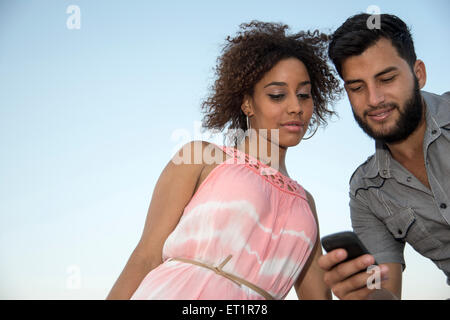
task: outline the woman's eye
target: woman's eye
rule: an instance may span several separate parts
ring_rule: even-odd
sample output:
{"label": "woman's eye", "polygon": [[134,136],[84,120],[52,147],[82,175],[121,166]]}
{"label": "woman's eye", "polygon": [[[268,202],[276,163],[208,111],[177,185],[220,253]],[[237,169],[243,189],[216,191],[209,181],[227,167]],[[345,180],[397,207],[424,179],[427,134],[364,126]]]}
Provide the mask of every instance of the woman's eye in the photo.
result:
{"label": "woman's eye", "polygon": [[301,99],[308,99],[312,96],[309,94],[298,94],[297,96]]}
{"label": "woman's eye", "polygon": [[269,94],[269,97],[274,100],[278,101],[283,99],[284,98],[284,94]]}

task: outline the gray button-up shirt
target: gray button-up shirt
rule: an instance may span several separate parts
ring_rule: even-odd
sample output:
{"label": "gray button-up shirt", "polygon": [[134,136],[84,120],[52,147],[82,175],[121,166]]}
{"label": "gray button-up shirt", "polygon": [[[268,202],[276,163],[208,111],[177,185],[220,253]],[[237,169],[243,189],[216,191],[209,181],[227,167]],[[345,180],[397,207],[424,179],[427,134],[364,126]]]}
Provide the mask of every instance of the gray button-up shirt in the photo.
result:
{"label": "gray button-up shirt", "polygon": [[424,138],[423,148],[426,170],[431,190],[426,187],[412,174],[393,158],[386,146],[376,141],[376,152],[364,163],[357,169],[350,180],[350,202],[352,226],[355,232],[373,255],[378,263],[401,263],[404,269],[406,265],[403,254],[406,241],[420,254],[431,259],[447,275],[447,282],[450,286],[450,91],[441,96],[426,92],[420,91],[426,103],[426,121],[427,127]]}

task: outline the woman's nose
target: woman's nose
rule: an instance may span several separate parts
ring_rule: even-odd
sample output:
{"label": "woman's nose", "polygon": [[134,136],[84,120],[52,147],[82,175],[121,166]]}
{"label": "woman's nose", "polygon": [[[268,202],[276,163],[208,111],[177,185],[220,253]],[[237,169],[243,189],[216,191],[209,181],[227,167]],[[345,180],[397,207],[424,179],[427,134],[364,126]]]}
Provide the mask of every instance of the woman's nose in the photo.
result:
{"label": "woman's nose", "polygon": [[292,99],[289,100],[288,108],[287,109],[288,113],[303,113],[303,107],[299,99],[298,99],[297,95],[294,94]]}

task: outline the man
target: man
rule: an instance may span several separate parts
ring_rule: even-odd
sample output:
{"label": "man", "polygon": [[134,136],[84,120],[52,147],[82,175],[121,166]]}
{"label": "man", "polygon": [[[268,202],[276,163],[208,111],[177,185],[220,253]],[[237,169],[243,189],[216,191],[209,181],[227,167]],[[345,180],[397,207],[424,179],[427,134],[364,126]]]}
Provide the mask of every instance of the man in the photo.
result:
{"label": "man", "polygon": [[366,284],[371,275],[365,269],[376,261],[380,265],[383,289],[376,292],[391,294],[401,299],[401,281],[405,263],[403,255],[404,246],[407,241],[416,251],[432,260],[447,276],[450,285],[450,91],[440,96],[420,90],[426,83],[426,69],[423,61],[417,60],[411,35],[405,23],[396,16],[385,14],[380,15],[381,24],[379,29],[368,29],[367,22],[371,15],[360,14],[350,18],[333,33],[329,48],[329,55],[342,79],[356,120],[365,133],[375,139],[376,153],[359,167],[350,179],[350,209],[353,229],[372,255],[364,255],[348,262],[338,264],[346,258],[345,250],[337,249],[320,258],[319,264],[325,271],[324,280],[339,299],[368,299],[373,292]]}

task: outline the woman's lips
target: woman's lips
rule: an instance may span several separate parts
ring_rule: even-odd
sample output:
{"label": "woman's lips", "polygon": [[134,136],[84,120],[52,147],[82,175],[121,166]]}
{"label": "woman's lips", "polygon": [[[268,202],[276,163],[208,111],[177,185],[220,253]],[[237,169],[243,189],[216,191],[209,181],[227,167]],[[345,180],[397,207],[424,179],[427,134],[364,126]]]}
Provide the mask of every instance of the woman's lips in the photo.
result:
{"label": "woman's lips", "polygon": [[290,132],[299,132],[303,130],[303,125],[283,125],[281,126],[285,128]]}

